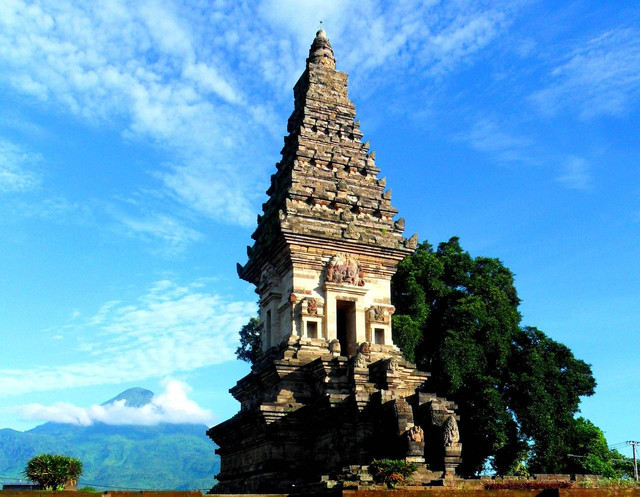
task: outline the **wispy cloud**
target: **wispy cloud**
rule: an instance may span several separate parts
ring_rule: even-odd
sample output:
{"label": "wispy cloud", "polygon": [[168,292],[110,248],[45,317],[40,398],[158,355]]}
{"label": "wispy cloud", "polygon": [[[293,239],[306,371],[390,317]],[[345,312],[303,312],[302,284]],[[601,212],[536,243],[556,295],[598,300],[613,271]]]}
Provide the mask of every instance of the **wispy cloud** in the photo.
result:
{"label": "wispy cloud", "polygon": [[14,204],[15,209],[20,215],[24,217],[44,219],[50,221],[62,223],[67,222],[72,222],[84,224],[90,223],[94,213],[93,209],[90,205],[72,201],[61,195],[32,199]]}
{"label": "wispy cloud", "polygon": [[499,124],[497,120],[488,118],[483,118],[474,122],[470,127],[469,131],[458,136],[458,138],[467,143],[474,149],[487,155],[494,163],[507,164],[516,164],[540,167],[554,166],[560,162],[560,172],[556,168],[549,173],[551,177],[568,189],[585,191],[593,188],[593,181],[590,165],[586,159],[575,155],[571,155],[564,157],[558,161],[557,154],[552,153],[533,139],[525,135],[518,135]]}
{"label": "wispy cloud", "polygon": [[460,138],[468,143],[472,147],[481,152],[488,154],[495,160],[502,162],[535,163],[537,160],[534,153],[534,143],[530,138],[523,136],[519,136],[508,130],[496,120],[485,117],[477,120],[471,124],[469,131],[461,135]]}
{"label": "wispy cloud", "polygon": [[[156,214],[143,218],[136,218],[123,215],[117,219],[128,235],[145,240],[152,239],[160,242],[161,251],[168,255],[175,255],[184,251],[187,246],[191,243],[200,240],[202,237],[201,233],[187,226],[182,222],[176,218],[160,214]],[[153,246],[159,246],[154,243]]]}
{"label": "wispy cloud", "polygon": [[[226,180],[242,177],[242,171],[229,171],[222,176],[220,163],[234,141],[225,142],[225,137],[234,136],[240,142],[247,137],[242,91],[234,81],[221,54],[213,54],[206,43],[196,43],[198,25],[191,25],[177,13],[177,5],[151,1],[128,4],[117,1],[86,4],[38,2],[27,5],[19,0],[13,0],[5,5],[0,27],[0,60],[11,69],[3,79],[17,91],[28,94],[63,112],[70,112],[94,124],[106,121],[123,125],[123,133],[136,139],[150,140],[164,147],[179,161],[190,162],[190,157],[201,155],[212,173],[218,173]],[[227,213],[225,204],[216,211],[205,213],[220,219],[243,223],[254,216],[241,212]],[[238,181],[235,189],[236,195],[252,197],[246,181]],[[217,193],[212,188],[204,195],[216,197]]]}
{"label": "wispy cloud", "polygon": [[562,170],[560,174],[556,179],[561,183],[568,188],[578,190],[588,190],[592,188],[592,179],[589,165],[585,159],[570,155],[562,166]]}
{"label": "wispy cloud", "polygon": [[357,87],[364,89],[405,81],[397,69],[410,70],[416,81],[438,78],[468,63],[508,25],[516,9],[513,2],[494,2],[490,5],[468,1],[449,3],[412,1],[383,4],[373,1],[267,1],[254,7],[235,2],[194,6],[151,0],[132,3],[116,0],[105,2],[57,2],[7,0],[0,18],[0,60],[6,68],[0,81],[49,109],[74,115],[93,124],[120,128],[125,137],[154,143],[165,149],[169,164],[151,172],[158,181],[156,187],[204,217],[244,225],[253,225],[256,206],[265,186],[263,179],[277,154],[274,135],[284,133],[283,123],[290,108],[291,86],[303,68],[304,58],[319,19],[323,19],[338,53],[341,69],[351,71]]}
{"label": "wispy cloud", "polygon": [[560,63],[551,70],[547,87],[532,94],[531,98],[542,112],[552,114],[564,108],[575,111],[585,118],[601,115],[621,115],[640,98],[640,30],[628,28],[608,31],[588,41],[574,50]]}
{"label": "wispy cloud", "polygon": [[202,408],[195,402],[187,397],[191,389],[185,382],[175,380],[165,380],[164,385],[165,389],[163,393],[153,396],[149,403],[140,407],[127,406],[125,399],[104,405],[94,405],[85,408],[62,402],[47,406],[35,403],[21,406],[14,409],[24,420],[31,420],[88,426],[97,423],[103,423],[109,425],[146,425],[171,424],[202,424],[209,425],[213,423],[214,417],[211,411]]}
{"label": "wispy cloud", "polygon": [[0,193],[15,192],[23,192],[35,189],[40,185],[41,179],[39,175],[31,167],[42,159],[38,155],[28,152],[14,143],[0,137]]}
{"label": "wispy cloud", "polygon": [[27,368],[18,370],[0,369],[0,395],[12,395],[35,391],[55,390],[87,385],[114,384],[149,378],[161,378],[179,371],[187,371],[235,359],[234,351],[237,345],[237,331],[255,311],[254,302],[235,302],[217,294],[206,292],[203,282],[197,281],[187,285],[180,285],[168,280],[157,281],[144,295],[133,302],[110,301],[106,303],[92,316],[84,319],[76,316],[71,323],[47,331],[53,335],[60,334],[72,343],[78,343],[78,352],[89,360],[66,364],[45,366],[34,364]]}

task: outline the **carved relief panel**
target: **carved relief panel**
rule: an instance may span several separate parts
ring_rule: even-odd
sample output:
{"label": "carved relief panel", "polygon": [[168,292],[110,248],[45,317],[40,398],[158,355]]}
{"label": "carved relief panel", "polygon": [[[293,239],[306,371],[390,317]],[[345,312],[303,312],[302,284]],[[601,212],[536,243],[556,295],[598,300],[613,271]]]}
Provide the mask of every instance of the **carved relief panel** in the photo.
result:
{"label": "carved relief panel", "polygon": [[361,287],[365,285],[364,274],[356,259],[350,256],[343,254],[338,254],[331,259],[326,271],[326,281],[331,283],[352,285]]}

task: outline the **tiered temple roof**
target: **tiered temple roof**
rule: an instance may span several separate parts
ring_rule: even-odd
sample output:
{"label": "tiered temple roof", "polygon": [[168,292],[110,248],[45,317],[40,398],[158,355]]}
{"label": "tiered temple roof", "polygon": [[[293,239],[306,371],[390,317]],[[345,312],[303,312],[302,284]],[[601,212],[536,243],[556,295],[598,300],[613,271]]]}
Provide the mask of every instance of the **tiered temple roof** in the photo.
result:
{"label": "tiered temple roof", "polygon": [[387,180],[378,177],[380,171],[375,163],[375,152],[370,150],[368,142],[363,143],[354,105],[347,95],[347,74],[336,70],[333,48],[322,29],[317,34],[310,49],[304,72],[294,87],[295,107],[288,124],[282,156],[267,192],[269,199],[263,205],[263,214],[258,217],[258,226],[253,235],[254,245],[248,248],[249,261],[244,267],[239,265],[238,272],[242,278],[257,284],[263,262],[271,259],[276,247],[297,239],[296,235],[330,241],[353,242],[373,248],[383,248],[390,252],[398,251],[399,260],[417,245],[417,235],[408,240],[403,237],[404,219],[393,220],[398,211],[391,205],[391,190],[385,190]]}

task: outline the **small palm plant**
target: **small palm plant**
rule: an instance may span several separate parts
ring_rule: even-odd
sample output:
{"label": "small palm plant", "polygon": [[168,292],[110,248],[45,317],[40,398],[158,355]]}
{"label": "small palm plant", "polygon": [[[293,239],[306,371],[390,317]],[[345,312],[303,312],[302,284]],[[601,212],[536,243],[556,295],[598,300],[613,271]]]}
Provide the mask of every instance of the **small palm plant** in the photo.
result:
{"label": "small palm plant", "polygon": [[376,482],[386,484],[389,488],[393,488],[397,485],[412,479],[412,475],[417,469],[417,464],[403,460],[383,459],[374,459],[369,466],[368,470]]}
{"label": "small palm plant", "polygon": [[64,489],[65,485],[70,482],[77,482],[82,473],[82,462],[75,458],[67,456],[51,454],[40,454],[29,460],[24,471],[24,475],[30,480],[38,483],[46,490],[60,490]]}

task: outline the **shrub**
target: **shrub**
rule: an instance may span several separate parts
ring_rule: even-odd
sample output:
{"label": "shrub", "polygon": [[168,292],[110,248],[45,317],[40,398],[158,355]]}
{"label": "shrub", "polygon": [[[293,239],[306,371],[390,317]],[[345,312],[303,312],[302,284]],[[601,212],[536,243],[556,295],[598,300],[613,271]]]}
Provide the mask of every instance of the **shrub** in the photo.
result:
{"label": "shrub", "polygon": [[71,481],[77,481],[82,473],[82,465],[81,461],[75,458],[67,456],[51,454],[40,454],[29,460],[24,471],[24,475],[30,480],[39,483],[46,490],[62,490],[67,483]]}
{"label": "shrub", "polygon": [[386,484],[389,488],[393,488],[398,484],[404,483],[406,480],[410,480],[413,474],[417,469],[417,464],[403,460],[381,459],[376,459],[371,462],[368,470],[376,482]]}
{"label": "shrub", "polygon": [[485,484],[485,489],[490,490],[508,489],[511,490],[521,489],[526,490],[539,490],[552,489],[569,488],[572,486],[571,482],[565,481],[540,481],[524,480],[522,481],[514,481],[494,482]]}

